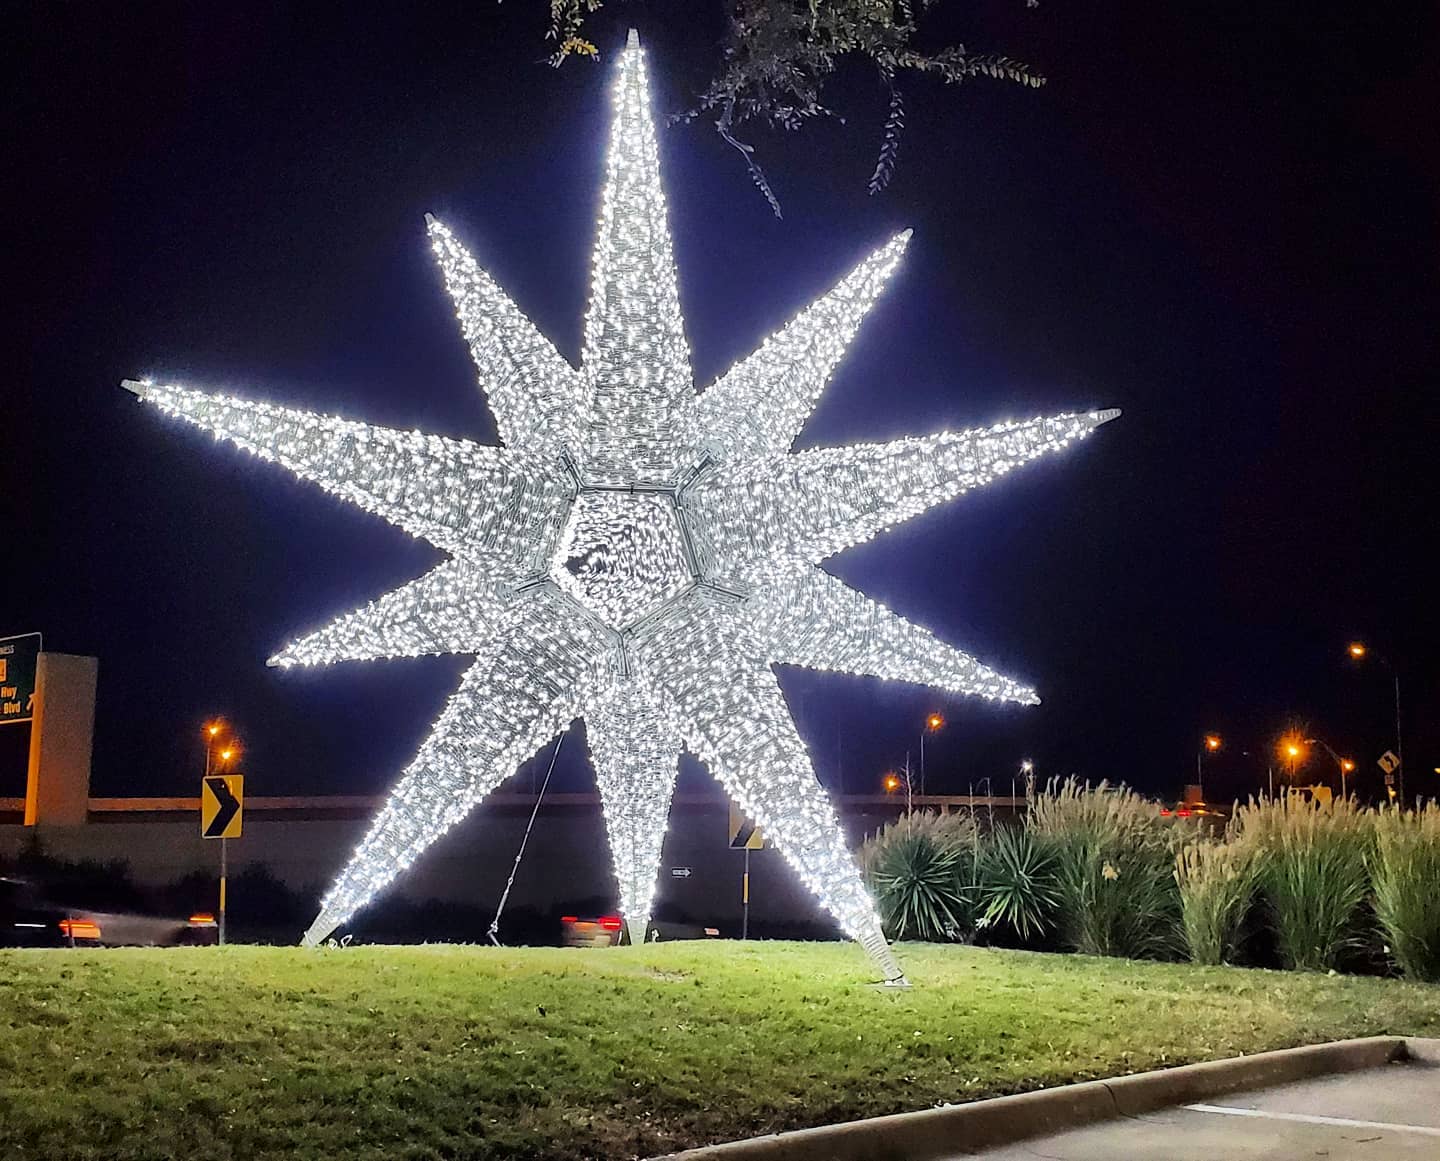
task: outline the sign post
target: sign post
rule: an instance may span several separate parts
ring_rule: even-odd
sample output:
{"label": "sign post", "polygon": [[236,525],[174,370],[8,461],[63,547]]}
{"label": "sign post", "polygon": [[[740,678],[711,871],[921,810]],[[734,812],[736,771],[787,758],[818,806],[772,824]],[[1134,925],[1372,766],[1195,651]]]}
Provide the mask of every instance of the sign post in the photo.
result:
{"label": "sign post", "polygon": [[0,638],[0,724],[31,722],[33,718],[38,657],[43,647],[42,636],[39,632]]}
{"label": "sign post", "polygon": [[203,839],[219,839],[221,843],[221,859],[218,918],[218,942],[223,947],[226,937],[227,883],[228,871],[228,839],[241,837],[243,821],[243,775],[239,774],[206,775],[202,780],[201,799],[201,834]]}
{"label": "sign post", "polygon": [[764,836],[759,827],[749,820],[731,803],[729,809],[729,848],[744,850],[744,865],[742,881],[742,940],[748,940],[748,913],[750,894],[750,851],[764,849]]}

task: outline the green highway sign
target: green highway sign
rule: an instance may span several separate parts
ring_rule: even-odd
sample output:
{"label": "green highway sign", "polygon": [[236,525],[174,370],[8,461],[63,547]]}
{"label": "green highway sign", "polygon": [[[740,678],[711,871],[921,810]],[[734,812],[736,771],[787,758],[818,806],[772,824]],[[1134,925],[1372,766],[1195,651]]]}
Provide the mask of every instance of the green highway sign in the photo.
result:
{"label": "green highway sign", "polygon": [[42,646],[42,634],[32,633],[0,639],[0,724],[27,722],[33,718],[37,663]]}

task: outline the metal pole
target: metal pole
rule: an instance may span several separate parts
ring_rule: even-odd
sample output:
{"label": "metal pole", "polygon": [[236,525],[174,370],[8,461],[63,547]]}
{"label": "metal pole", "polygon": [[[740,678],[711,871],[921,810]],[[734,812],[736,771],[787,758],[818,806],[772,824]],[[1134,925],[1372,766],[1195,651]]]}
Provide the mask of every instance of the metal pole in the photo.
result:
{"label": "metal pole", "polygon": [[1201,800],[1204,801],[1203,777],[1203,742],[1202,747],[1197,750],[1197,786],[1199,787]]}
{"label": "metal pole", "polygon": [[228,873],[228,839],[221,838],[221,862],[219,900],[218,944],[223,947],[226,942],[227,877]]}
{"label": "metal pole", "polygon": [[1399,804],[1403,811],[1405,804],[1405,770],[1403,756],[1403,744],[1401,728],[1401,714],[1400,683],[1398,669],[1394,669],[1395,713],[1396,736],[1397,740],[1396,755],[1399,762],[1398,792]]}
{"label": "metal pole", "polygon": [[920,738],[920,771],[921,791],[922,797],[926,794],[925,742],[925,732],[923,729]]}
{"label": "metal pole", "polygon": [[750,888],[750,849],[747,843],[744,852],[744,869],[742,883],[742,940],[748,940],[748,915]]}

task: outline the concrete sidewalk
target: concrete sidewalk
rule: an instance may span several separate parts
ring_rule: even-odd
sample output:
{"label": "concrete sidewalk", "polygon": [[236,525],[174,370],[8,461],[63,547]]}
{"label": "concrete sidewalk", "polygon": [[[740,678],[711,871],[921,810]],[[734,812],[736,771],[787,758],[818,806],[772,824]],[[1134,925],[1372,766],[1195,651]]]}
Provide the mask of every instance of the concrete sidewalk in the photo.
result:
{"label": "concrete sidewalk", "polygon": [[1220,1159],[1283,1161],[1323,1157],[1328,1161],[1433,1161],[1440,1156],[1440,1063],[1424,1059],[1400,1061],[1376,1068],[1247,1092],[1093,1125],[985,1151],[955,1153],[952,1157],[979,1157],[991,1161],[1116,1161],[1129,1158],[1162,1158],[1171,1161],[1214,1161]]}

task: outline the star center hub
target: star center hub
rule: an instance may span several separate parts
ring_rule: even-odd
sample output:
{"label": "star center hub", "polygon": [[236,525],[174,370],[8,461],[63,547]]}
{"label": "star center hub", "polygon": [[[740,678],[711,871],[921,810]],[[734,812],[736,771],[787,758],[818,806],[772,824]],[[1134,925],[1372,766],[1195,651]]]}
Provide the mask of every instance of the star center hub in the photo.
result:
{"label": "star center hub", "polygon": [[682,529],[671,496],[658,493],[634,493],[597,490],[580,492],[572,504],[548,573],[560,588],[612,628],[622,629],[655,611],[685,590],[692,581]]}

